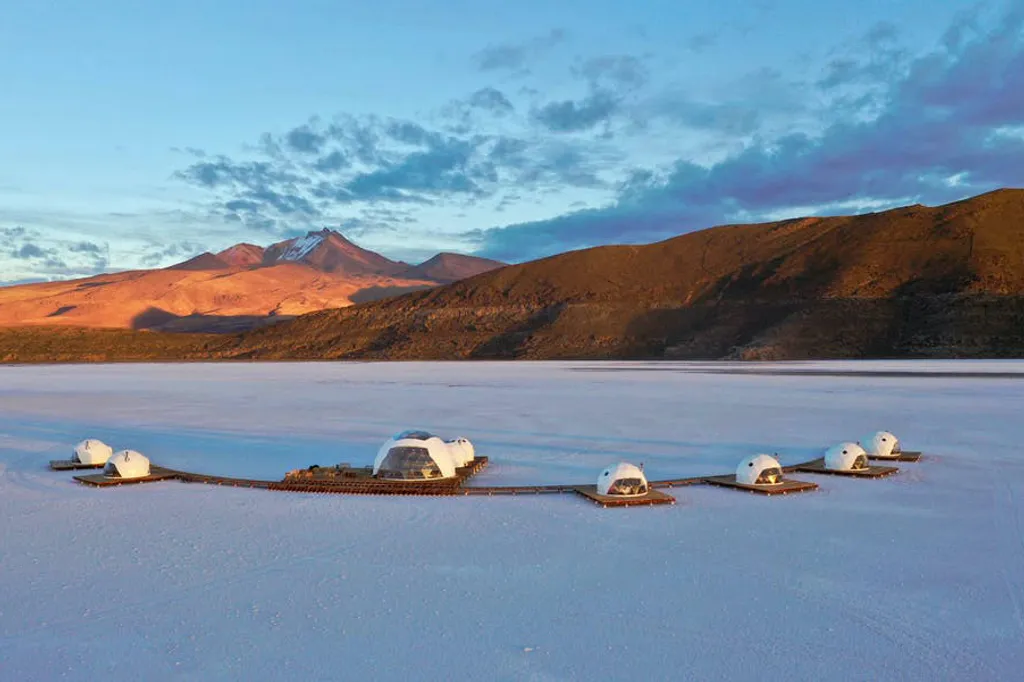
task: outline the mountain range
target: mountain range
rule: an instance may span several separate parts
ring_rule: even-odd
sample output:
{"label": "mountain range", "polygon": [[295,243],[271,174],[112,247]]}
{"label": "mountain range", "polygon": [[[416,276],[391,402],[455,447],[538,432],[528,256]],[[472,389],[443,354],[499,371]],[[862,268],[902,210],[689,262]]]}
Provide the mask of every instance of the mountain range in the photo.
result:
{"label": "mountain range", "polygon": [[800,218],[762,224],[720,226],[641,246],[602,246],[488,271],[449,284],[344,308],[316,312],[240,334],[215,336],[152,334],[61,335],[0,333],[0,358],[7,361],[145,359],[611,359],[776,359],[895,357],[1024,357],[1024,190],[1006,189],[937,207],[916,205],[854,216]]}
{"label": "mountain range", "polygon": [[265,247],[242,242],[218,253],[205,252],[168,268],[104,274],[84,279],[14,286],[0,289],[0,326],[47,325],[185,331],[239,331],[323,309],[336,308],[447,283],[504,265],[494,260],[443,252],[418,265],[395,261],[354,244],[336,231],[326,229]]}

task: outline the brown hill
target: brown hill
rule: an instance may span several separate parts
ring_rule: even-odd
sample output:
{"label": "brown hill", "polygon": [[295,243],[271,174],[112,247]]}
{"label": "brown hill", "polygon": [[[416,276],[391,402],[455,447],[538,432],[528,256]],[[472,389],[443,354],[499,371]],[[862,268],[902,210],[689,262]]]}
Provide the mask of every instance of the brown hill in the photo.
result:
{"label": "brown hill", "polygon": [[891,356],[1024,356],[1024,190],[1003,190],[936,208],[918,205],[854,217],[808,218],[766,224],[717,227],[646,246],[609,246],[573,252],[484,274],[448,286],[355,307],[312,314],[243,336],[231,355],[264,358],[722,358],[787,358]]}
{"label": "brown hill", "polygon": [[175,268],[107,274],[79,280],[43,283],[0,288],[0,326],[69,326],[144,329],[171,331],[237,331],[314,311],[350,305],[353,300],[372,300],[374,292],[414,287],[435,286],[433,282],[383,277],[348,277],[322,272],[301,263],[283,263],[278,265],[253,269],[207,269]]}
{"label": "brown hill", "polygon": [[255,267],[262,264],[264,257],[264,248],[259,246],[247,243],[241,243],[230,247],[216,254],[219,259],[231,267],[238,267],[242,268]]}
{"label": "brown hill", "polygon": [[450,283],[503,267],[505,263],[489,259],[446,252],[442,252],[422,263],[402,272],[403,276],[416,279],[425,279],[445,283]]}
{"label": "brown hill", "polygon": [[186,261],[169,266],[167,269],[172,270],[215,270],[228,268],[229,264],[218,256],[209,252],[204,252]]}

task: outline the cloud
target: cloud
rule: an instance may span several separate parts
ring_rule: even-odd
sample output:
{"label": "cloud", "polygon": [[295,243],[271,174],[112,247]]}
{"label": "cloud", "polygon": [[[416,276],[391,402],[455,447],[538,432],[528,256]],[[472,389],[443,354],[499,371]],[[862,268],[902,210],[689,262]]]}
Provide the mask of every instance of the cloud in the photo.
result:
{"label": "cloud", "polygon": [[619,109],[618,99],[609,92],[598,90],[579,100],[565,100],[549,103],[533,111],[532,115],[535,121],[550,131],[561,133],[588,131],[609,120]]}
{"label": "cloud", "polygon": [[314,131],[307,125],[303,125],[288,132],[285,137],[288,146],[293,150],[297,152],[309,154],[316,154],[320,152],[327,140],[325,136]]}
{"label": "cloud", "polygon": [[[52,279],[93,275],[103,271],[109,264],[106,245],[101,245],[86,241],[76,242],[51,238],[38,230],[17,226],[0,228],[0,239],[10,247],[0,254],[0,266],[8,284],[26,281],[44,281]],[[5,258],[11,261],[7,264],[1,263]]]}
{"label": "cloud", "polygon": [[474,55],[474,60],[481,71],[508,71],[526,74],[528,62],[564,41],[567,37],[562,29],[554,29],[548,33],[520,43],[507,43],[490,46]]}
{"label": "cloud", "polygon": [[709,32],[703,32],[684,39],[683,44],[685,48],[694,53],[702,53],[715,45],[718,41],[718,34]]}
{"label": "cloud", "polygon": [[505,115],[513,112],[515,108],[506,96],[498,89],[491,87],[485,87],[475,92],[469,96],[467,103],[472,107],[484,110],[496,115]]}
{"label": "cloud", "polygon": [[[932,52],[905,61],[896,75],[887,80],[900,59],[891,59],[884,69],[874,69],[871,54],[858,60],[850,78],[837,78],[834,63],[825,71],[838,86],[855,80],[876,92],[869,110],[839,98],[830,113],[836,121],[816,132],[790,132],[771,139],[756,137],[739,151],[707,166],[680,159],[664,174],[641,173],[623,187],[615,201],[604,208],[582,211],[552,219],[471,233],[482,254],[505,259],[523,259],[587,245],[619,241],[645,241],[735,220],[754,220],[807,211],[823,214],[860,205],[876,207],[915,202],[942,203],[1003,186],[1024,186],[1024,137],[1014,133],[1024,126],[1024,16],[1023,8],[1005,13],[995,25],[943,40]],[[891,42],[890,31],[876,30],[870,40]]]}
{"label": "cloud", "polygon": [[639,88],[647,83],[649,79],[649,73],[647,67],[640,58],[630,55],[605,55],[588,59],[575,69],[578,74],[591,84],[594,89],[608,88],[616,90],[626,90]]}
{"label": "cloud", "polygon": [[[224,155],[207,155],[174,174],[176,178],[209,193],[211,215],[232,224],[285,237],[321,224],[349,221],[380,208],[501,202],[509,185],[525,192],[541,192],[576,187],[599,188],[607,185],[597,161],[609,159],[607,151],[592,140],[564,140],[534,134],[533,126],[520,117],[521,135],[485,131],[487,126],[475,125],[461,131],[403,119],[374,116],[357,117],[341,115],[330,121],[314,118],[280,135],[266,133],[249,150],[250,158],[233,159]],[[462,102],[462,106],[492,114],[513,115],[516,109],[504,94],[496,88],[480,88]],[[585,109],[572,112],[548,112],[550,125],[566,128],[580,125],[567,118],[591,115]],[[386,230],[395,223],[383,222],[379,229]],[[610,62],[601,69],[619,69]]]}
{"label": "cloud", "polygon": [[26,243],[15,249],[10,252],[10,256],[17,259],[32,259],[45,258],[48,253],[35,244],[31,243]]}

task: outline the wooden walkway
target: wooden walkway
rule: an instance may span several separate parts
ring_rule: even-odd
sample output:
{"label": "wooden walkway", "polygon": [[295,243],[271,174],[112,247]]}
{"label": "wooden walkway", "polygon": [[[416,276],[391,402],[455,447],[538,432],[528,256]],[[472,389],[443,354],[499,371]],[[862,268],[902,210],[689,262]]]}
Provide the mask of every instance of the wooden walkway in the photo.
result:
{"label": "wooden walkway", "polygon": [[51,460],[49,463],[49,469],[56,471],[83,470],[103,469],[106,464],[86,464],[73,460]]}
{"label": "wooden walkway", "polygon": [[[170,480],[211,485],[321,494],[447,496],[541,495],[546,494],[578,494],[606,507],[675,504],[675,498],[660,490],[695,485],[711,485],[727,487],[765,495],[783,495],[817,489],[818,484],[788,479],[776,486],[750,486],[737,483],[735,475],[701,476],[649,481],[650,490],[646,496],[628,498],[598,495],[594,485],[564,484],[502,486],[467,486],[468,480],[488,465],[488,457],[477,457],[470,466],[457,469],[455,478],[417,481],[377,479],[364,472],[352,477],[310,477],[305,479],[292,477],[277,481],[206,475],[152,466],[150,476],[132,479],[110,477],[100,474],[74,476],[75,480],[87,485],[106,487]],[[899,472],[896,467],[874,466],[862,471],[834,471],[825,469],[823,457],[783,467],[784,472],[802,472],[868,478],[881,478]],[[921,453],[907,452],[897,461],[919,461]]]}
{"label": "wooden walkway", "polygon": [[878,457],[869,455],[868,459],[872,461],[905,462],[919,462],[923,456],[921,452],[906,451],[901,453],[895,457]]}

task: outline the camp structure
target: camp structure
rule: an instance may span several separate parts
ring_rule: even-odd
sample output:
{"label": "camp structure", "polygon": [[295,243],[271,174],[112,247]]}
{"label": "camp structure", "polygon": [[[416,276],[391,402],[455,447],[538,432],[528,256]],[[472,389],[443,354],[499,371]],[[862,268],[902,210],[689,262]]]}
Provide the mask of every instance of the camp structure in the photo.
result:
{"label": "camp structure", "polygon": [[648,482],[642,470],[633,464],[621,462],[614,466],[606,469],[599,475],[595,491],[602,495],[635,496],[647,494],[649,487]]}
{"label": "camp structure", "polygon": [[51,470],[65,470],[96,469],[103,468],[113,453],[113,449],[101,440],[89,438],[80,442],[74,447],[71,458],[67,460],[54,460],[49,463]]}
{"label": "camp structure", "polygon": [[739,463],[735,474],[704,478],[707,483],[768,495],[785,494],[813,490],[819,487],[814,483],[786,479],[783,474],[783,468],[775,456],[764,454],[757,454],[745,458]]}
{"label": "camp structure", "polygon": [[893,434],[887,431],[879,431],[858,442],[866,452],[869,459],[876,460],[915,462],[921,460],[921,452],[903,451],[900,440]]}
{"label": "camp structure", "polygon": [[110,457],[104,468],[104,476],[111,478],[120,478],[129,479],[142,478],[150,475],[150,462],[148,458],[135,450],[123,450]]}
{"label": "camp structure", "polygon": [[849,442],[842,442],[827,449],[823,458],[798,465],[793,468],[798,471],[870,478],[878,478],[894,474],[899,470],[895,467],[873,466],[869,464],[867,452],[857,443]]}
{"label": "camp structure", "polygon": [[576,487],[576,492],[603,506],[626,506],[674,503],[674,498],[662,492],[652,489],[642,469],[630,463],[622,462],[603,470],[598,476],[596,485]]}
{"label": "camp structure", "polygon": [[373,476],[380,479],[397,480],[425,480],[451,478],[456,476],[456,469],[468,466],[475,460],[475,452],[471,442],[464,438],[446,441],[427,431],[410,430],[396,434],[383,445],[378,452],[373,465]]}
{"label": "camp structure", "polygon": [[75,480],[91,485],[103,487],[131,483],[140,483],[177,478],[181,476],[180,472],[174,472],[156,467],[152,467],[149,459],[137,451],[131,450],[122,450],[111,456],[104,467],[103,474],[75,476]]}

